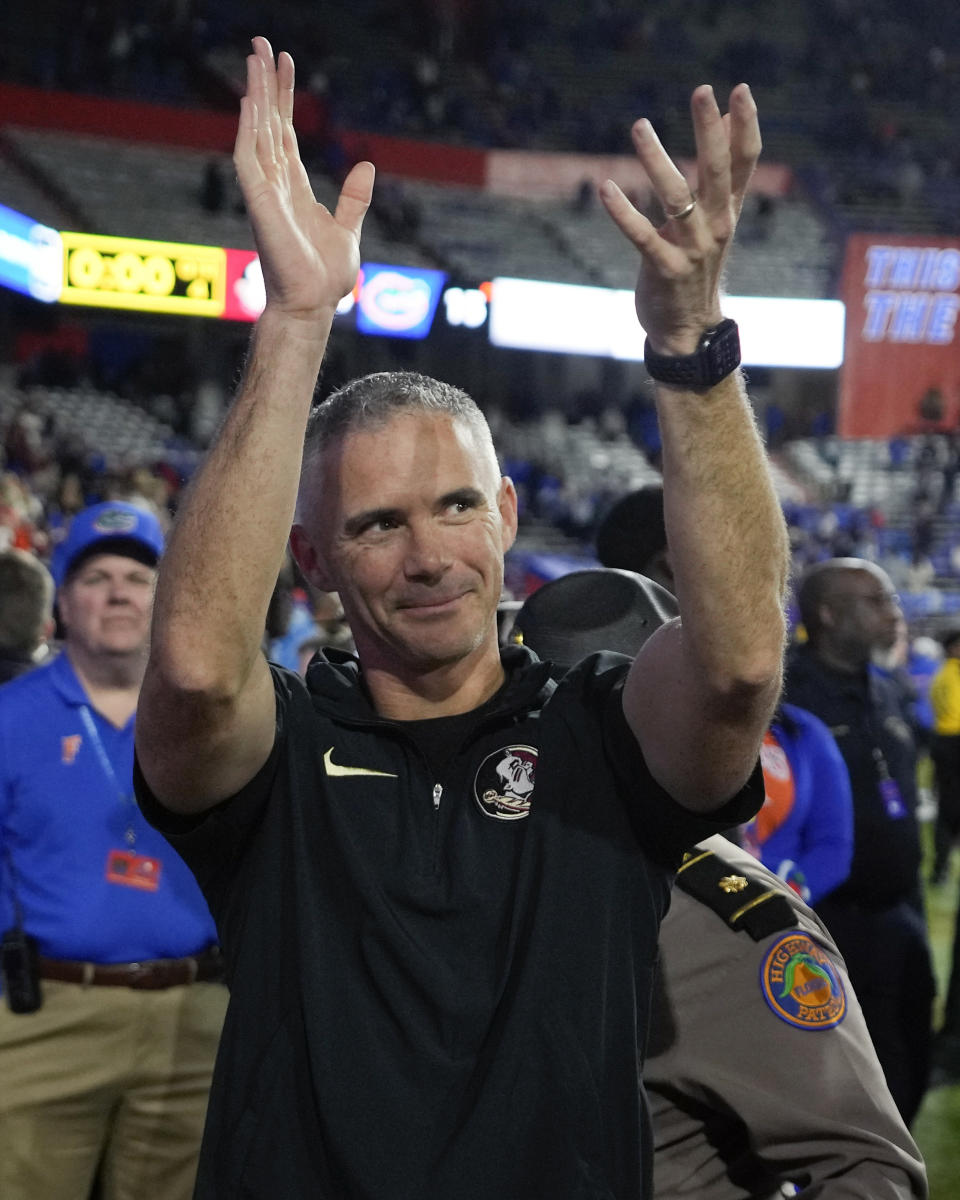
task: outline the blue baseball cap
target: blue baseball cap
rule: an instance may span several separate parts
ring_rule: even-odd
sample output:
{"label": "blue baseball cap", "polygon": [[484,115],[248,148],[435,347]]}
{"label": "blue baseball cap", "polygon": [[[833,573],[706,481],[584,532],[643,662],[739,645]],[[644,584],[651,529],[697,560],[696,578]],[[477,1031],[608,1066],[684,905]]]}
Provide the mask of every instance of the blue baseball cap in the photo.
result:
{"label": "blue baseball cap", "polygon": [[70,573],[95,554],[108,553],[129,557],[150,566],[156,566],[164,548],[164,533],[156,516],[144,508],[123,501],[106,501],[83,510],[74,517],[64,540],[55,548],[51,562],[51,570],[57,589],[62,586]]}

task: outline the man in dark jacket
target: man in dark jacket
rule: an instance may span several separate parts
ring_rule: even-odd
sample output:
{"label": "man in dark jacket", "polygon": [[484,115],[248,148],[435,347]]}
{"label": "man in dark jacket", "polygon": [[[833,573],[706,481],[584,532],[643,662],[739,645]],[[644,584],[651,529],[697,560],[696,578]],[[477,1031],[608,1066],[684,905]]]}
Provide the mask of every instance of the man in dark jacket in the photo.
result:
{"label": "man in dark jacket", "polygon": [[[610,216],[641,256],[637,300],[663,428],[666,497],[682,618],[652,636],[634,663],[593,658],[556,687],[522,647],[501,657],[496,628],[505,552],[517,531],[517,492],[500,473],[485,419],[465,392],[419,375],[381,374],[354,381],[309,412],[336,305],[357,281],[360,226],[372,196],[373,166],[353,167],[333,214],[315,203],[292,136],[293,62],[256,38],[234,158],[263,265],[267,297],[241,391],[179,514],[158,586],[151,652],[137,725],[140,802],[196,871],[221,931],[232,994],[197,1185],[200,1198],[303,1196],[341,1200],[645,1200],[651,1194],[649,1128],[639,1076],[659,920],[685,843],[759,808],[758,748],[781,684],[786,533],[739,373],[736,325],[724,319],[718,290],[724,259],[760,145],[755,106],[745,85],[733,90],[727,119],[707,86],[692,95],[700,183],[696,198],[645,120],[633,126],[636,149],[668,216],[658,232],[611,182],[600,190]],[[359,651],[356,659],[331,653],[302,679],[268,665],[260,650],[265,613],[293,520],[292,549],[309,584],[339,594]]]}
{"label": "man in dark jacket", "polygon": [[919,1109],[928,1080],[934,983],[919,884],[921,853],[916,815],[916,759],[913,738],[894,685],[871,668],[871,652],[891,646],[896,635],[899,601],[885,571],[866,560],[848,558],[827,560],[808,569],[799,583],[797,598],[808,641],[794,650],[788,662],[785,698],[815,713],[832,731],[849,770],[854,807],[854,855],[848,879],[817,905],[845,958],[890,1089],[908,1125]]}

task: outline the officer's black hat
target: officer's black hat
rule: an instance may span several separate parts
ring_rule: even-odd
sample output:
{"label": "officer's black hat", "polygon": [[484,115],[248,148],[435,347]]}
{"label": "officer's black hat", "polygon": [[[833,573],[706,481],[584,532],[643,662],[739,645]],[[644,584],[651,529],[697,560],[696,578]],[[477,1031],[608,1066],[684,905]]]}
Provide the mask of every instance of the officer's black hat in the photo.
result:
{"label": "officer's black hat", "polygon": [[676,600],[666,589],[642,575],[618,569],[592,568],[570,573],[543,585],[526,600],[517,615],[511,638],[530,647],[540,659],[567,668],[594,651],[610,650],[634,656],[655,629],[679,614]]}
{"label": "officer's black hat", "polygon": [[666,550],[667,542],[665,522],[663,487],[659,484],[645,486],[620,498],[606,514],[598,527],[596,538],[596,556],[604,566],[643,572],[657,555]]}

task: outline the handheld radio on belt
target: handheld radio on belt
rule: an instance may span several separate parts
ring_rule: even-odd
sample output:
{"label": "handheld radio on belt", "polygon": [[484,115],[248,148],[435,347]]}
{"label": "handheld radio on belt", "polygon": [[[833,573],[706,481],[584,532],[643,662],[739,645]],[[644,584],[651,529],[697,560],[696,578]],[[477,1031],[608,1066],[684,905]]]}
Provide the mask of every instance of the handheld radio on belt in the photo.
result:
{"label": "handheld radio on belt", "polygon": [[11,1012],[21,1014],[33,1013],[41,1007],[43,1000],[39,977],[38,951],[36,939],[26,933],[23,924],[23,915],[16,884],[16,875],[9,847],[3,846],[3,857],[10,883],[10,891],[13,904],[14,925],[3,933],[0,943],[0,970],[2,974],[5,998]]}

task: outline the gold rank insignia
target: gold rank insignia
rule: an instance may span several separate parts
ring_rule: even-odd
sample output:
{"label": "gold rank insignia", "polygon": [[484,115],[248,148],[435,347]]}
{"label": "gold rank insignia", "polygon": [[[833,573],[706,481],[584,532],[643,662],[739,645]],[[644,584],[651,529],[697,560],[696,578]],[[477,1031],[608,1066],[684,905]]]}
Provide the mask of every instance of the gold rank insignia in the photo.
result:
{"label": "gold rank insignia", "polygon": [[770,934],[794,927],[798,919],[783,887],[770,888],[762,878],[741,874],[738,861],[730,862],[701,843],[685,854],[677,872],[677,886],[721,917],[731,929],[746,932],[755,942],[768,938]]}

